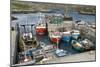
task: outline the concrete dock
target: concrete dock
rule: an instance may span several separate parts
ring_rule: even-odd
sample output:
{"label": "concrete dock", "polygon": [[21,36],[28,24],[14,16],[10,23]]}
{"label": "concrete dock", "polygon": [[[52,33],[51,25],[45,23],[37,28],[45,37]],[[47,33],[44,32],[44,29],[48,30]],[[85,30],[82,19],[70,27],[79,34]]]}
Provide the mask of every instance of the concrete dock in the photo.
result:
{"label": "concrete dock", "polygon": [[11,31],[11,43],[10,41],[11,45],[11,50],[10,48],[11,53],[10,51],[11,59],[10,61],[11,65],[14,63],[15,56],[14,58],[15,54],[16,44],[16,31]]}
{"label": "concrete dock", "polygon": [[95,50],[91,51],[85,52],[84,53],[74,54],[69,56],[61,57],[50,60],[49,60],[45,62],[44,63],[44,64],[53,63],[64,63],[73,62],[77,62],[90,61],[95,61],[96,60],[95,57],[96,57],[95,54]]}

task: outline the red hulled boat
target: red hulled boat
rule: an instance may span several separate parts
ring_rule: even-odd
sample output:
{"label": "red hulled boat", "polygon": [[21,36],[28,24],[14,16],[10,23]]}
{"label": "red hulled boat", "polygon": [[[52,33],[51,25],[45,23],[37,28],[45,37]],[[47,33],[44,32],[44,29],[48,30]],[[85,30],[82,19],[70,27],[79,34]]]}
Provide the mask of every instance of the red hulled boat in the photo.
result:
{"label": "red hulled boat", "polygon": [[50,32],[49,36],[50,36],[51,41],[54,43],[59,43],[61,39],[61,33],[59,32]]}
{"label": "red hulled boat", "polygon": [[37,25],[36,28],[36,34],[40,35],[44,35],[46,32],[46,24],[45,23],[41,23]]}

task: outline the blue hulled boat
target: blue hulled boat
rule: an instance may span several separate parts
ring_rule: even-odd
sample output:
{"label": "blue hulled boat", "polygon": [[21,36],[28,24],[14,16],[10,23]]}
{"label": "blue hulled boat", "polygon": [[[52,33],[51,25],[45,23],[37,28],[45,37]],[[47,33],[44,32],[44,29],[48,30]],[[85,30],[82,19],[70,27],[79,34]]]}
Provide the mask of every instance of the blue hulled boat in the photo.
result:
{"label": "blue hulled boat", "polygon": [[66,31],[68,32],[63,32],[62,35],[62,40],[66,42],[69,42],[71,39],[71,35],[70,31]]}

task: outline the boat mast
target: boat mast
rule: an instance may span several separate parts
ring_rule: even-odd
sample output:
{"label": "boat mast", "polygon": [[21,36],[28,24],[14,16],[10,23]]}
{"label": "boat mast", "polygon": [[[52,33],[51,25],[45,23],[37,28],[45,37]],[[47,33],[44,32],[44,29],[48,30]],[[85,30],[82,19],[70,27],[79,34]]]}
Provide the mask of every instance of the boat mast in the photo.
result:
{"label": "boat mast", "polygon": [[[25,55],[25,59],[24,60],[25,62],[28,61],[26,54],[27,54],[26,51],[26,45],[24,41],[23,42]],[[28,19],[27,21],[28,16],[26,19],[26,25],[28,25]],[[26,31],[26,29],[24,24],[24,27]],[[27,32],[25,31],[25,33]]]}
{"label": "boat mast", "polygon": [[39,22],[42,23],[42,16],[40,12],[40,18]]}
{"label": "boat mast", "polygon": [[[57,39],[57,50],[58,48],[58,37]],[[59,22],[57,18],[57,27]]]}
{"label": "boat mast", "polygon": [[57,37],[57,50],[58,48],[58,43],[59,45],[58,39]]}
{"label": "boat mast", "polygon": [[64,17],[67,17],[68,6],[67,8],[67,5],[64,9]]}

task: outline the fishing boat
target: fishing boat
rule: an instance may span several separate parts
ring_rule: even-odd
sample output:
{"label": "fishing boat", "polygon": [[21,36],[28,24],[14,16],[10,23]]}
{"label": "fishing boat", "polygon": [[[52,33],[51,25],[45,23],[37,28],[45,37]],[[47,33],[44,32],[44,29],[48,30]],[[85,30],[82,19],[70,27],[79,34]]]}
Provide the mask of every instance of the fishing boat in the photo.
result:
{"label": "fishing boat", "polygon": [[71,34],[70,31],[65,31],[67,32],[62,32],[62,40],[66,42],[69,42],[71,38]]}
{"label": "fishing boat", "polygon": [[70,33],[72,33],[72,38],[74,39],[78,39],[78,38],[80,35],[80,31],[78,30],[74,30]]}
{"label": "fishing boat", "polygon": [[37,24],[36,25],[36,34],[40,35],[44,35],[46,32],[46,23],[44,19],[45,19],[45,15],[41,13],[38,13],[38,16],[39,20]]}
{"label": "fishing boat", "polygon": [[60,32],[50,32],[49,34],[50,40],[54,43],[59,43],[61,39],[62,36]]}
{"label": "fishing boat", "polygon": [[57,43],[58,42],[59,43],[61,39],[62,35],[61,32],[58,31],[58,28],[62,26],[60,25],[63,21],[63,19],[61,15],[62,14],[54,14],[51,18],[50,23],[48,23],[48,31],[50,39],[53,43]]}
{"label": "fishing boat", "polygon": [[46,32],[46,24],[44,23],[39,23],[36,27],[36,34],[40,35],[44,35]]}
{"label": "fishing boat", "polygon": [[51,18],[51,19],[50,23],[53,24],[61,24],[63,21],[63,17],[61,15],[57,14],[55,15]]}
{"label": "fishing boat", "polygon": [[84,39],[79,41],[73,40],[72,41],[72,47],[77,50],[80,51],[84,51],[91,50],[94,46],[94,44],[90,41],[88,39]]}

